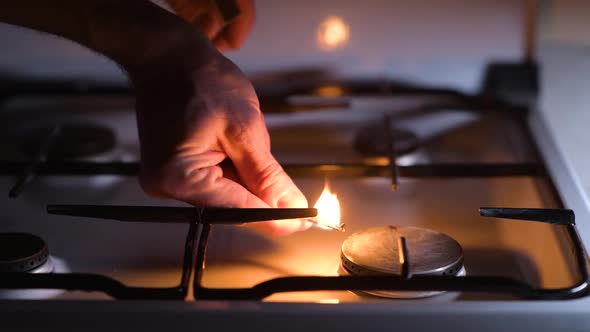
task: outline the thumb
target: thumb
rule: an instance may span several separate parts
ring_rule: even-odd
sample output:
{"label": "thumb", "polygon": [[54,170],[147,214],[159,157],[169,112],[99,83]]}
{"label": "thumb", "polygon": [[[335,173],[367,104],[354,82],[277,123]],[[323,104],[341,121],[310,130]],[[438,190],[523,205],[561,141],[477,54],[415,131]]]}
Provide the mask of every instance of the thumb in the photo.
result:
{"label": "thumb", "polygon": [[237,114],[230,127],[225,132],[225,145],[224,149],[234,165],[243,185],[250,191],[272,207],[288,207],[307,208],[307,200],[270,152],[270,140],[261,112],[253,107],[248,110],[243,110]]}
{"label": "thumb", "polygon": [[[307,200],[283,169],[270,153],[261,152],[243,155],[235,164],[237,170],[244,185],[247,189],[272,207],[283,208],[307,208],[308,204]],[[278,235],[291,233],[305,230],[311,227],[310,223],[303,220],[298,221],[294,220],[279,220],[273,221],[275,229],[280,230],[274,233]]]}
{"label": "thumb", "polygon": [[[270,139],[261,112],[255,108],[245,111],[239,112],[239,118],[232,122],[232,127],[226,131],[225,150],[235,167],[243,186],[271,207],[284,208],[288,207],[297,208],[308,208],[308,201],[270,152]],[[291,220],[284,225],[292,232],[309,228],[310,224],[304,221],[298,223]]]}
{"label": "thumb", "polygon": [[245,155],[240,159],[234,162],[237,170],[244,185],[247,189],[272,207],[283,208],[307,208],[308,204],[307,200],[292,180],[286,173],[270,152],[264,152],[260,151]]}

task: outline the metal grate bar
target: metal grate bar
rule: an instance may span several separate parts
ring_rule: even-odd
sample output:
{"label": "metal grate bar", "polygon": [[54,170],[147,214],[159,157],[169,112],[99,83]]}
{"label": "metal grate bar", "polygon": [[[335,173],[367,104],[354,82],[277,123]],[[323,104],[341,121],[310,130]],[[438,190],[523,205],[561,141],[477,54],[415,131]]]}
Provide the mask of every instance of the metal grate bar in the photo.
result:
{"label": "metal grate bar", "polygon": [[[446,164],[433,164],[402,166],[396,166],[399,177],[415,178],[424,177],[493,177],[516,176],[543,176],[547,174],[541,165],[534,163],[450,163]],[[37,176],[62,175],[78,176],[83,175],[105,175],[136,176],[139,172],[139,163],[133,162],[89,162],[67,161],[47,161],[38,168],[36,172]],[[289,175],[301,177],[391,177],[391,166],[357,164],[287,164],[282,166]],[[19,175],[27,164],[26,162],[0,161],[0,175]]]}

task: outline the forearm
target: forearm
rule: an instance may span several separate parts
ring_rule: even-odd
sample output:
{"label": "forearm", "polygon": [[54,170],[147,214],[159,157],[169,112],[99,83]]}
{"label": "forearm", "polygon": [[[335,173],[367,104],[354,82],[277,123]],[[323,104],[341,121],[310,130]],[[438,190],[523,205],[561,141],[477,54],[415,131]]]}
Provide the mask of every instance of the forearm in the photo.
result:
{"label": "forearm", "polygon": [[51,1],[41,0],[19,0],[4,4],[0,10],[0,21],[54,34],[69,39],[105,55],[127,69],[140,66],[162,56],[171,49],[181,47],[189,42],[191,48],[201,48],[205,51],[212,48],[207,39],[196,30],[174,15],[145,0],[55,0]]}

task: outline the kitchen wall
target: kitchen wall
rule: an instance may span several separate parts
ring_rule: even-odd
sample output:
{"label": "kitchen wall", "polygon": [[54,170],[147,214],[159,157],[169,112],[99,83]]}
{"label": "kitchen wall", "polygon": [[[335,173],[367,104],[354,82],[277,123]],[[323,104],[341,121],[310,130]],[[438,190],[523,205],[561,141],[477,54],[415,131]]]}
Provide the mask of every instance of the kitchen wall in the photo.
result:
{"label": "kitchen wall", "polygon": [[[518,61],[523,54],[522,8],[523,0],[441,0],[437,1],[369,0],[364,1],[346,0],[309,0],[289,1],[257,0],[258,18],[256,27],[245,45],[240,51],[227,54],[249,74],[316,68],[328,69],[342,76],[385,77],[431,84],[448,85],[468,90],[477,89],[483,68],[489,61]],[[5,25],[0,25],[0,40],[4,46],[0,51],[0,72],[33,76],[84,77],[107,80],[120,80],[123,76],[116,66],[109,61],[67,41],[39,33]]]}
{"label": "kitchen wall", "polygon": [[590,47],[590,1],[586,0],[561,0],[557,1],[541,1],[539,38],[542,46],[549,45],[555,45],[583,47]]}
{"label": "kitchen wall", "polygon": [[[348,0],[317,1],[313,0],[286,1],[258,0],[259,19],[252,35],[242,50],[229,56],[247,70],[253,72],[264,71],[273,68],[291,69],[317,66],[332,69],[346,76],[376,76],[454,86],[469,89],[478,86],[480,73],[487,62],[494,60],[518,60],[522,55],[521,1],[480,1],[458,0],[431,1],[375,0],[362,1]],[[349,29],[349,40],[338,48],[326,49],[318,39],[318,30],[328,17],[340,17]]]}

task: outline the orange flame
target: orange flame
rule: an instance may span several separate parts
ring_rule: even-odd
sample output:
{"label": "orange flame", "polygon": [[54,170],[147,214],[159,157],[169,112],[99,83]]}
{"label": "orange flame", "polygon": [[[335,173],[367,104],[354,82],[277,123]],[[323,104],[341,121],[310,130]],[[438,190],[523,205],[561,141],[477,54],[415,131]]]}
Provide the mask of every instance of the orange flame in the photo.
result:
{"label": "orange flame", "polygon": [[[324,225],[329,225],[335,227],[339,227],[341,220],[340,204],[336,194],[331,191],[328,183],[326,183],[322,193],[315,204],[314,208],[318,209],[317,221],[319,226]],[[321,227],[327,229],[329,227]]]}

